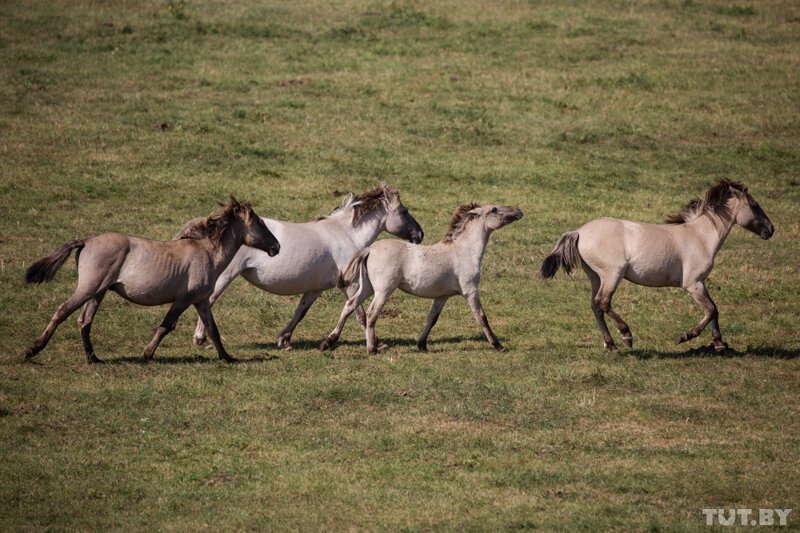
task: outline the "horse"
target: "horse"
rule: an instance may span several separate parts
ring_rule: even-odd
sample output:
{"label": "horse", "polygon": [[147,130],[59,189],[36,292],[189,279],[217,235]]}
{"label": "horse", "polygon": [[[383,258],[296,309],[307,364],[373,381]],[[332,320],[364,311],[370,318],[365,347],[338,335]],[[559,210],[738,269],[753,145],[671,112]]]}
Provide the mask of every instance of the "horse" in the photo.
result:
{"label": "horse", "polygon": [[231,200],[194,227],[194,238],[166,241],[151,240],[118,233],[106,233],[84,240],[74,240],[61,245],[50,255],[36,262],[27,269],[24,280],[28,283],[50,282],[75,248],[78,273],[77,288],[69,299],[58,307],[45,331],[23,355],[27,361],[44,349],[58,326],[82,305],[78,323],[88,363],[103,363],[95,354],[90,337],[91,326],[96,312],[107,291],[111,290],[131,302],[149,306],[171,303],[171,307],[144,351],[145,362],[152,362],[155,351],[164,336],[175,328],[178,317],[193,304],[206,326],[220,358],[229,363],[237,361],[224,350],[208,299],[218,278],[241,247],[260,249],[273,257],[281,251],[279,242],[253,210],[249,203],[236,201],[231,195]]}
{"label": "horse", "polygon": [[577,230],[563,234],[552,252],[543,262],[540,273],[543,278],[552,278],[560,267],[569,273],[580,264],[591,282],[591,307],[603,337],[604,348],[618,352],[605,321],[606,314],[612,318],[628,347],[633,347],[633,337],[628,325],[611,306],[612,297],[622,279],[650,287],[682,287],[704,311],[704,317],[695,327],[682,333],[677,340],[677,345],[699,336],[709,323],[712,327],[712,348],[717,352],[728,350],[728,344],[723,341],[719,326],[719,313],[707,290],[704,282],[712,270],[716,256],[733,226],[737,224],[766,240],[773,235],[775,227],[743,183],[724,178],[708,189],[703,200],[694,198],[677,214],[666,217],[665,224],[649,224],[611,218],[600,218],[587,223]]}
{"label": "horse", "polygon": [[[339,206],[328,215],[306,223],[295,223],[265,218],[261,219],[284,245],[283,252],[276,258],[252,248],[242,248],[218,279],[209,301],[212,306],[231,282],[240,274],[250,283],[263,290],[280,295],[302,295],[292,318],[279,334],[277,340],[278,347],[288,350],[292,349],[291,338],[294,330],[321,293],[336,286],[339,272],[357,251],[371,244],[383,230],[416,244],[422,241],[424,234],[420,226],[402,203],[397,189],[384,183],[359,195],[348,193]],[[206,344],[204,322],[198,321],[193,340],[195,344]],[[191,234],[194,221],[190,221],[178,235]],[[364,326],[364,311],[359,307],[357,314],[360,324]]]}
{"label": "horse", "polygon": [[456,295],[465,296],[476,320],[482,326],[485,336],[492,346],[499,351],[505,350],[490,327],[482,307],[478,288],[482,260],[490,236],[493,231],[522,218],[523,212],[518,207],[471,204],[460,205],[455,211],[445,236],[439,243],[429,246],[414,246],[395,240],[379,241],[355,254],[341,273],[339,287],[358,287],[345,304],[336,327],[318,347],[323,352],[337,341],[348,316],[371,294],[376,294],[367,312],[366,335],[368,354],[377,353],[378,344],[375,334],[375,324],[382,307],[395,289],[420,297],[434,299],[424,329],[416,344],[420,351],[427,351],[427,338],[448,299]]}

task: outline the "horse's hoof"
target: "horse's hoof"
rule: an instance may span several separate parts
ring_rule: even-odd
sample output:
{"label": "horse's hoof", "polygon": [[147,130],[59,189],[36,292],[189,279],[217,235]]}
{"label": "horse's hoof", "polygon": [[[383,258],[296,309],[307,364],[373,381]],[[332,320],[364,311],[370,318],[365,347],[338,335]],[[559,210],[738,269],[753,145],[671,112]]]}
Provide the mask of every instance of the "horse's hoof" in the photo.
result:
{"label": "horse's hoof", "polygon": [[207,337],[198,338],[194,337],[193,338],[192,342],[194,346],[209,347],[211,344],[207,338]]}
{"label": "horse's hoof", "polygon": [[239,361],[240,360],[228,354],[226,354],[221,356],[220,355],[220,359],[227,363],[238,363]]}
{"label": "horse's hoof", "polygon": [[609,343],[604,345],[607,350],[615,353],[619,352],[619,351],[618,347],[614,344],[613,343]]}
{"label": "horse's hoof", "polygon": [[498,344],[493,347],[499,352],[505,352],[506,350],[507,349],[503,346],[499,344]]}
{"label": "horse's hoof", "polygon": [[289,351],[293,350],[293,346],[289,342],[285,342],[282,347],[284,351]]}
{"label": "horse's hoof", "polygon": [[676,342],[676,344],[681,344],[691,339],[691,338],[688,332],[683,332],[678,338]]}
{"label": "horse's hoof", "polygon": [[713,348],[714,351],[718,353],[722,353],[728,350],[729,350],[729,348],[728,344],[724,342],[718,343],[715,342],[710,345],[710,348]]}
{"label": "horse's hoof", "polygon": [[90,364],[102,364],[106,362],[100,359],[93,353],[87,356],[87,362]]}
{"label": "horse's hoof", "polygon": [[623,337],[623,342],[630,348],[634,347],[633,346],[633,338],[632,336],[630,337]]}
{"label": "horse's hoof", "polygon": [[378,353],[378,349],[376,348],[368,348],[368,354],[371,355],[377,355]]}
{"label": "horse's hoof", "polygon": [[389,348],[389,346],[387,343],[383,342],[378,342],[378,347],[377,345],[376,354],[378,350],[385,350]]}
{"label": "horse's hoof", "polygon": [[153,356],[145,356],[144,359],[144,363],[148,365],[156,363],[155,362],[155,360]]}
{"label": "horse's hoof", "polygon": [[428,350],[426,343],[417,343],[417,347],[419,351],[423,352],[427,352]]}

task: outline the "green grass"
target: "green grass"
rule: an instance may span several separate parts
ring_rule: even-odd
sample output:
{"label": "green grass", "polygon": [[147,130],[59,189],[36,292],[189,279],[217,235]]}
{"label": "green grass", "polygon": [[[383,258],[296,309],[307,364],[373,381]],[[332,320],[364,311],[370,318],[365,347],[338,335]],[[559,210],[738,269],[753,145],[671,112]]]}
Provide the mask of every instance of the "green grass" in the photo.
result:
{"label": "green grass", "polygon": [[[800,10],[795,3],[660,1],[602,3],[546,2],[393,2],[4,2],[0,10],[0,530],[66,529],[491,530],[527,529],[705,530],[701,508],[793,508],[800,492],[798,293],[800,171]],[[336,191],[363,190],[381,178],[397,186],[431,242],[441,237],[454,206],[469,201],[520,205],[526,218],[494,234],[484,262],[482,292],[487,315],[509,352],[493,353],[462,300],[449,302],[422,355],[414,347],[430,302],[396,294],[377,329],[392,347],[368,359],[359,328],[349,323],[339,349],[323,356],[313,348],[333,326],[343,301],[339,293],[324,294],[295,333],[296,351],[280,353],[272,343],[299,300],[269,295],[237,280],[214,310],[230,352],[251,362],[228,367],[189,343],[195,317],[189,312],[155,355],[160,364],[141,367],[138,357],[166,309],[135,307],[114,296],[106,298],[93,329],[96,351],[109,365],[87,366],[73,318],[62,326],[35,366],[19,364],[20,355],[75,286],[72,260],[49,286],[24,287],[24,268],[65,241],[111,230],[163,239],[231,193],[253,202],[259,214],[302,221],[327,213],[339,202]],[[715,356],[692,351],[710,336],[676,348],[673,338],[699,320],[702,313],[682,291],[622,285],[614,302],[636,335],[636,349],[606,354],[589,307],[589,282],[581,275],[542,282],[537,268],[560,234],[598,215],[657,222],[723,176],[745,181],[778,228],[770,242],[734,228],[708,281],[732,355]]]}

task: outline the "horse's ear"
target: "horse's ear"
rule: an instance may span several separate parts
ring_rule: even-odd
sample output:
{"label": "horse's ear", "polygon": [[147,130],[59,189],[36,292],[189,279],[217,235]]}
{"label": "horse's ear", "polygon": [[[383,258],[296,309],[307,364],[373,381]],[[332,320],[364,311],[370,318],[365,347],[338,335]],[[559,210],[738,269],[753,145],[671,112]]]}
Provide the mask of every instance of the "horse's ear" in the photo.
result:
{"label": "horse's ear", "polygon": [[242,206],[236,199],[233,195],[232,193],[230,196],[230,204],[234,213],[238,214]]}

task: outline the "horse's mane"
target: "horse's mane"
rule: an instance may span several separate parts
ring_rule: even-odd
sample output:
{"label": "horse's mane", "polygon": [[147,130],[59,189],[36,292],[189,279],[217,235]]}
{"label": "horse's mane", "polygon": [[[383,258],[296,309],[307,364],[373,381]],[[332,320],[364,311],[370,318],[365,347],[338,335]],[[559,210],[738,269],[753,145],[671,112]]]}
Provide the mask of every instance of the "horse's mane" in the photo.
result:
{"label": "horse's mane", "polygon": [[711,215],[712,220],[717,220],[726,214],[727,210],[726,203],[734,194],[734,190],[743,193],[747,193],[747,188],[743,183],[728,179],[722,179],[707,191],[704,199],[695,198],[689,201],[678,213],[665,217],[665,222],[669,224],[683,224],[691,221],[704,214]]}
{"label": "horse's mane", "polygon": [[380,185],[359,195],[349,192],[342,201],[340,205],[327,216],[316,219],[316,221],[323,220],[336,213],[349,208],[353,208],[353,223],[356,224],[368,214],[382,205],[387,205],[399,198],[399,193],[395,187],[381,182]]}
{"label": "horse's mane", "polygon": [[452,243],[465,229],[468,223],[479,216],[479,215],[470,212],[477,208],[481,207],[481,205],[476,203],[469,203],[458,206],[454,212],[446,233],[441,242],[444,243]]}
{"label": "horse's mane", "polygon": [[244,210],[248,212],[252,210],[251,204],[247,202],[238,202],[232,195],[230,200],[224,204],[220,204],[219,208],[206,218],[198,218],[191,221],[176,235],[175,239],[192,239],[196,240],[208,238],[213,243],[217,245],[221,242],[222,238],[240,210]]}

